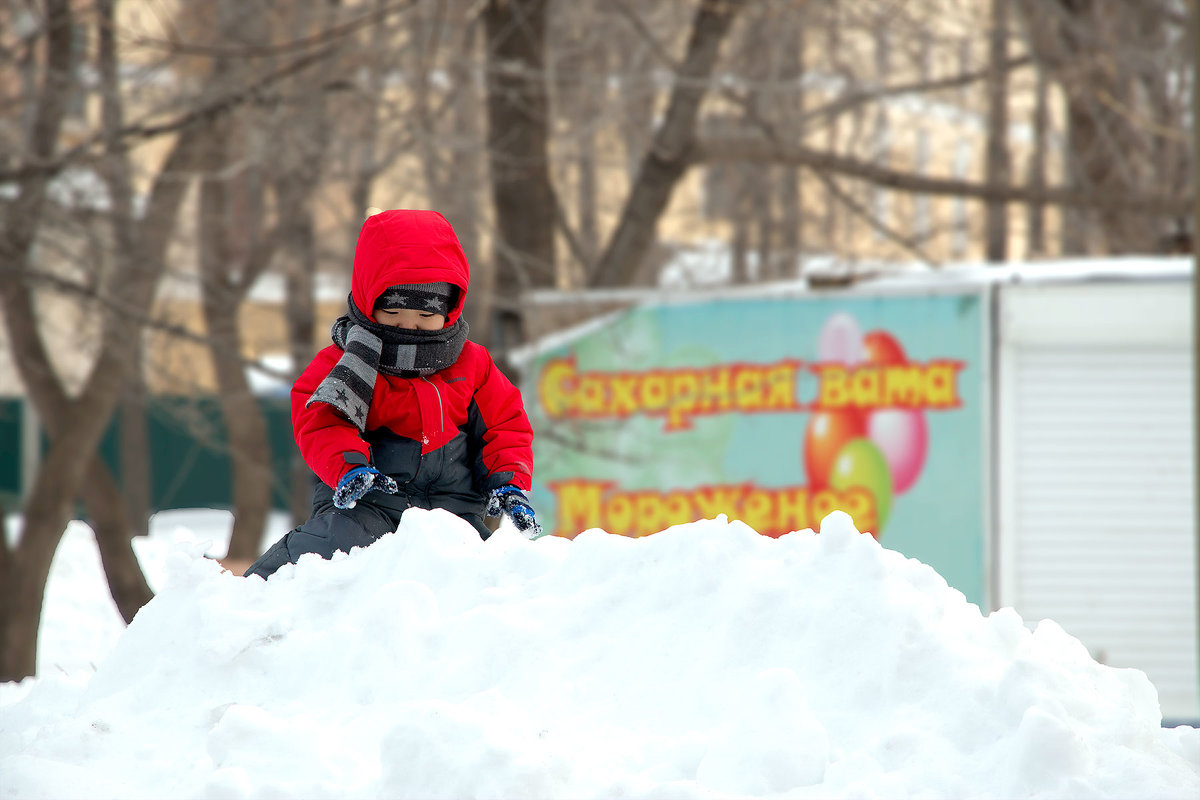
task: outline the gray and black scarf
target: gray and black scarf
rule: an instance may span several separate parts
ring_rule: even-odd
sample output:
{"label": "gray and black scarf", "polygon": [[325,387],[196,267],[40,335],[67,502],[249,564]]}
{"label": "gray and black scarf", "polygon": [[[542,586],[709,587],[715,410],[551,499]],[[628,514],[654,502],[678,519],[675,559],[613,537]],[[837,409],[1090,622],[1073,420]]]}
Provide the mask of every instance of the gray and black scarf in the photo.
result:
{"label": "gray and black scarf", "polygon": [[350,297],[348,312],[334,323],[331,333],[333,342],[345,352],[306,403],[306,407],[318,402],[324,402],[338,409],[361,431],[365,430],[366,420],[376,378],[379,372],[409,378],[428,375],[450,366],[458,359],[468,335],[467,322],[461,318],[451,326],[432,331],[408,330],[378,324],[362,313]]}

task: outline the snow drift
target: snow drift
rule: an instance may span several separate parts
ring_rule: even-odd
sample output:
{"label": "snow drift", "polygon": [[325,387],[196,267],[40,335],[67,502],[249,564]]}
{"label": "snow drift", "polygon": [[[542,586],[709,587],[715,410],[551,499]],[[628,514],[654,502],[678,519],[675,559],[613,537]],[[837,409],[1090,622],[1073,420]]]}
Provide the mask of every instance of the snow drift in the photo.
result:
{"label": "snow drift", "polygon": [[0,796],[120,798],[383,797],[464,798],[987,797],[1194,798],[1200,794],[1200,730],[1162,729],[1156,692],[1142,672],[1098,665],[1079,642],[1049,620],[1031,630],[1008,608],[985,616],[930,568],[857,533],[844,513],[829,516],[820,530],[771,539],[723,518],[679,526],[640,540],[590,530],[573,539],[526,541],[508,528],[482,543],[468,524],[444,512],[413,509],[393,536],[329,563],[309,556],[265,582],[226,574],[196,546],[171,553],[167,583],[131,624],[90,680],[43,677],[0,711]]}

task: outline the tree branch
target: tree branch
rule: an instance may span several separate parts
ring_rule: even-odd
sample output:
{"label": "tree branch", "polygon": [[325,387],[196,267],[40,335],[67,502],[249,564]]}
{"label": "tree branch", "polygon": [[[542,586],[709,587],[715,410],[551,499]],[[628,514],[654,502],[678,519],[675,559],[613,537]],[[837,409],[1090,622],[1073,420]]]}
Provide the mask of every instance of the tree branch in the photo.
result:
{"label": "tree branch", "polygon": [[234,87],[216,94],[173,118],[160,123],[136,123],[94,136],[52,157],[35,146],[40,140],[35,132],[33,157],[17,168],[0,170],[0,182],[23,181],[35,176],[48,178],[68,167],[87,159],[90,151],[99,145],[107,149],[114,147],[114,139],[131,140],[144,140],[179,132],[206,120],[225,113],[253,98],[261,95],[263,89],[330,58],[339,51],[335,45],[327,45],[319,50],[303,55],[241,87]]}
{"label": "tree branch", "polygon": [[656,224],[682,174],[695,159],[690,153],[694,143],[699,106],[708,88],[708,81],[718,57],[721,44],[744,3],[733,0],[702,0],[694,16],[685,58],[677,74],[663,121],[656,131],[644,157],[616,228],[589,279],[592,286],[618,286],[630,284],[637,272],[654,236]]}
{"label": "tree branch", "polygon": [[905,236],[885,223],[867,209],[849,193],[844,190],[827,170],[812,169],[813,173],[829,192],[861,219],[887,239],[891,240],[910,253],[922,263],[935,267],[938,262],[925,252],[916,240]]}
{"label": "tree branch", "polygon": [[213,58],[257,58],[285,54],[336,41],[371,25],[380,24],[393,12],[409,10],[417,5],[417,0],[399,0],[393,3],[385,3],[342,24],[322,29],[317,34],[277,43],[260,43],[235,46],[224,46],[213,44],[196,44],[180,41],[174,38],[166,40],[147,36],[131,37],[128,44],[163,50],[174,56],[183,55]]}
{"label": "tree branch", "polygon": [[[916,94],[925,94],[960,88],[979,82],[988,77],[991,67],[983,69],[959,74],[936,80],[923,80],[889,86],[885,85],[870,89],[849,92],[802,114],[799,120],[802,125],[819,118],[827,118],[842,115],[869,103],[893,97]],[[1007,60],[996,67],[1002,72],[1006,73],[1031,64],[1033,60],[1027,56]]]}
{"label": "tree branch", "polygon": [[692,163],[753,162],[806,167],[861,180],[878,186],[912,193],[970,198],[987,201],[1040,203],[1081,208],[1121,209],[1133,213],[1152,215],[1188,213],[1192,202],[1191,196],[1151,195],[1131,195],[1115,196],[1063,187],[997,186],[957,179],[926,176],[893,169],[852,157],[795,144],[780,144],[759,136],[730,136],[697,141],[690,153]]}

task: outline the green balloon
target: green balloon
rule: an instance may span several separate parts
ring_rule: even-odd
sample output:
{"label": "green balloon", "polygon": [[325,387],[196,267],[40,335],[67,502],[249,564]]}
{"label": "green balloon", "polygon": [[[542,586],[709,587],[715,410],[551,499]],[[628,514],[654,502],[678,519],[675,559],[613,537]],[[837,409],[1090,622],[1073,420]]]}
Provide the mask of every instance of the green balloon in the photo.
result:
{"label": "green balloon", "polygon": [[856,438],[847,442],[835,456],[828,484],[836,490],[846,490],[852,487],[860,487],[870,492],[875,499],[877,514],[877,530],[872,532],[879,536],[889,516],[893,497],[893,482],[887,462],[878,447],[867,438]]}

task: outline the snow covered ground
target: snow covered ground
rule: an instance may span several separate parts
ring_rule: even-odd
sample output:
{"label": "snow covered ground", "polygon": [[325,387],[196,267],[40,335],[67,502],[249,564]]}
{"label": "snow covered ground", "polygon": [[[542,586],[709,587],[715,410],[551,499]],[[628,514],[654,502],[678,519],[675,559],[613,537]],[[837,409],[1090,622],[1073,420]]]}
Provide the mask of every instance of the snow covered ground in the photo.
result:
{"label": "snow covered ground", "polygon": [[1057,624],[1042,621],[1033,631],[1010,609],[984,616],[929,567],[882,547],[839,513],[827,518],[819,535],[803,532],[772,540],[726,519],[700,521],[637,540],[589,530],[575,539],[524,540],[508,526],[483,543],[468,525],[447,513],[412,510],[395,534],[331,563],[309,558],[266,581],[236,577],[202,554],[223,552],[224,511],[161,513],[137,550],[158,593],[126,631],[107,601],[90,531],[77,522],[59,549],[46,599],[38,678],[0,686],[0,797],[33,798],[1017,798],[1188,798],[1200,797],[1200,729],[1162,727],[1155,689],[1140,671],[1101,666]]}

